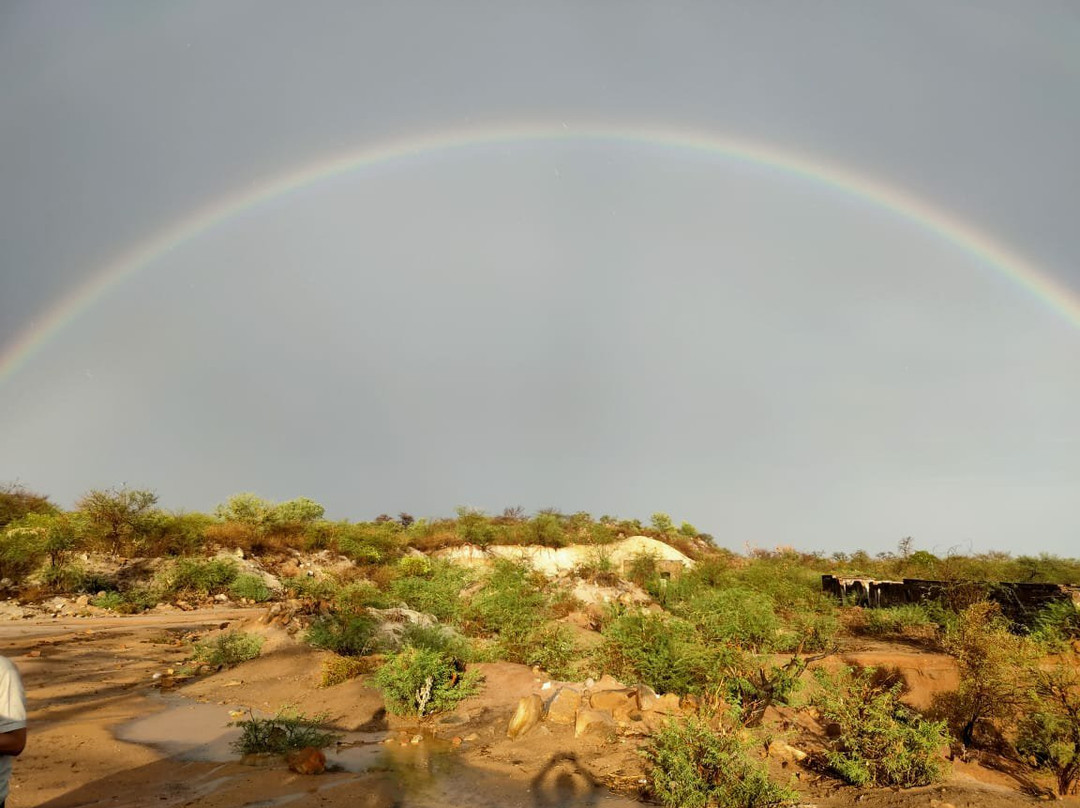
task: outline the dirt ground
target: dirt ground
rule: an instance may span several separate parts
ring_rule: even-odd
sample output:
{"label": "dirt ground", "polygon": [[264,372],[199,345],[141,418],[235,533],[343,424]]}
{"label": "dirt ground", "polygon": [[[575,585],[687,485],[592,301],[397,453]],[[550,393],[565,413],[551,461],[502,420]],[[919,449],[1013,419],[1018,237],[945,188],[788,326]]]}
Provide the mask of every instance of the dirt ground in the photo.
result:
{"label": "dirt ground", "polygon": [[[23,674],[30,708],[29,744],[15,766],[8,808],[99,806],[297,806],[508,806],[598,806],[630,808],[641,771],[634,738],[573,740],[572,728],[543,724],[515,742],[505,738],[505,724],[521,696],[542,691],[543,679],[526,667],[501,663],[481,666],[487,683],[481,695],[463,703],[455,713],[421,727],[386,715],[379,694],[355,680],[326,690],[316,687],[322,655],[261,622],[262,609],[208,609],[140,616],[17,620],[0,624],[0,653],[12,659]],[[793,778],[807,806],[890,808],[965,806],[995,808],[1040,802],[1022,792],[1025,778],[971,762],[957,762],[944,785],[904,791],[855,789],[776,759],[769,761],[780,778]],[[250,710],[271,715],[287,705],[311,715],[323,713],[343,734],[343,744],[329,751],[328,760],[336,770],[312,777],[293,774],[281,761],[241,761],[228,745],[238,730],[227,725]],[[226,627],[259,631],[267,637],[262,657],[236,668],[178,683],[170,676],[190,654],[190,638]],[[934,692],[956,684],[949,658],[902,646],[878,643],[847,650],[850,661],[897,667],[909,685],[909,701],[924,707]],[[812,730],[793,712],[773,715],[775,721],[787,723],[792,745],[813,743]]]}

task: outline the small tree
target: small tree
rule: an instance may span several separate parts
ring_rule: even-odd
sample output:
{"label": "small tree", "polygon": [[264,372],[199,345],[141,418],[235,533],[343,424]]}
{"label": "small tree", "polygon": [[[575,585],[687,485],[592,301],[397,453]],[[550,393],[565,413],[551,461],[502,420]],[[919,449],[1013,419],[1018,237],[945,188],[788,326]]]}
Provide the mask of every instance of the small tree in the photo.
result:
{"label": "small tree", "polygon": [[0,529],[32,513],[41,514],[51,514],[57,512],[57,508],[49,501],[47,497],[30,491],[18,484],[12,483],[0,484]]}
{"label": "small tree", "polygon": [[651,525],[654,530],[665,536],[675,533],[675,528],[673,520],[668,514],[662,512],[658,512],[651,515]]}
{"label": "small tree", "polygon": [[959,676],[959,688],[943,700],[953,726],[964,744],[974,745],[976,728],[984,721],[1013,718],[1026,700],[1023,673],[1033,663],[1035,655],[1030,642],[1012,632],[998,605],[983,601],[972,605],[961,613],[957,628],[945,637],[945,650],[956,659]]}
{"label": "small tree", "polygon": [[126,550],[138,550],[147,531],[151,529],[158,499],[157,494],[149,490],[120,488],[92,490],[76,503],[77,510],[86,518],[88,534],[99,541],[111,553],[116,556],[120,555]]}

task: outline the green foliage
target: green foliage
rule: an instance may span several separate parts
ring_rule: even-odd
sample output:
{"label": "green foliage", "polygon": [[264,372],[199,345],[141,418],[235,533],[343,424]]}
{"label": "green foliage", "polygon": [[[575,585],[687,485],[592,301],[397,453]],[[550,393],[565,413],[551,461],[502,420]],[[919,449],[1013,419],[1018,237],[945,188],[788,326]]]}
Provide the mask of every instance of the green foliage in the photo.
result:
{"label": "green foliage", "polygon": [[40,564],[45,554],[40,532],[34,528],[20,527],[17,523],[0,531],[0,576],[16,580],[23,579]]}
{"label": "green foliage", "polygon": [[313,523],[323,518],[325,509],[322,505],[306,497],[302,497],[280,503],[273,507],[270,518],[277,524],[296,524],[300,525]]}
{"label": "green foliage", "polygon": [[244,662],[258,657],[265,639],[261,636],[234,630],[209,639],[197,642],[194,647],[194,660],[198,663],[216,667],[232,667]]}
{"label": "green foliage", "polygon": [[238,576],[238,566],[233,559],[195,559],[183,558],[177,560],[170,571],[162,579],[162,594],[184,594],[204,596],[225,592]]}
{"label": "green foliage", "polygon": [[53,591],[63,593],[73,593],[83,591],[86,587],[86,581],[87,577],[85,568],[80,563],[68,562],[57,565],[49,565],[42,572],[42,582]]}
{"label": "green foliage", "polygon": [[44,515],[57,513],[58,509],[49,501],[47,497],[30,491],[18,484],[10,483],[0,484],[0,529],[31,514],[39,514]]}
{"label": "green foliage", "polygon": [[271,598],[272,593],[262,576],[248,573],[244,573],[236,576],[229,586],[229,593],[233,598],[242,599],[249,599],[259,603],[267,601]]}
{"label": "green foliage", "polygon": [[398,574],[404,577],[428,578],[432,576],[433,572],[433,565],[431,560],[425,556],[413,556],[402,557],[398,562]]}
{"label": "green foliage", "polygon": [[333,599],[339,587],[334,580],[327,578],[310,577],[303,575],[282,578],[282,586],[286,592],[296,598],[318,601]]}
{"label": "green foliage", "polygon": [[890,685],[882,681],[872,668],[861,670],[845,668],[833,676],[821,668],[813,672],[820,688],[812,700],[824,720],[838,723],[840,730],[838,744],[826,754],[829,765],[838,776],[854,785],[913,787],[932,784],[942,779],[947,766],[938,751],[949,741],[945,723],[928,721],[900,702],[901,682]]}
{"label": "green foliage", "polygon": [[90,604],[96,607],[113,611],[121,611],[126,601],[123,595],[117,591],[108,591],[91,599]]}
{"label": "green foliage", "polygon": [[320,687],[331,687],[372,672],[371,658],[365,657],[342,656],[336,654],[326,658],[323,663]]}
{"label": "green foliage", "polygon": [[783,665],[771,664],[756,664],[753,660],[744,658],[730,668],[724,687],[735,718],[744,726],[759,726],[768,707],[775,705],[788,705],[802,685],[801,677],[807,666],[806,660],[796,655]]}
{"label": "green foliage", "polygon": [[482,510],[462,506],[456,509],[457,517],[457,523],[456,528],[458,536],[462,542],[482,547],[486,547],[494,542],[496,534],[494,526]]}
{"label": "green foliage", "polygon": [[475,694],[479,686],[479,676],[474,672],[466,672],[463,661],[445,652],[423,648],[408,647],[393,656],[376,672],[374,683],[383,693],[388,711],[396,715],[420,717],[453,709],[461,700]]}
{"label": "green foliage", "polygon": [[248,719],[232,722],[231,726],[241,727],[243,734],[231,745],[240,755],[259,754],[284,754],[290,751],[308,747],[323,748],[333,744],[337,737],[334,733],[322,730],[321,725],[326,719],[325,713],[308,719],[301,713],[292,713],[283,711],[273,718],[263,719],[252,716]]}
{"label": "green foliage", "polygon": [[400,525],[392,521],[381,522],[346,524],[338,525],[337,545],[340,552],[358,563],[375,564],[389,563],[399,556],[404,543]]}
{"label": "green foliage", "polygon": [[956,661],[959,677],[958,691],[938,699],[939,705],[946,714],[954,731],[966,745],[976,744],[975,732],[981,724],[995,720],[1011,721],[1025,705],[1024,673],[1036,663],[1037,654],[1030,641],[1015,634],[996,604],[981,602],[973,605],[960,614],[957,627],[945,638],[945,649]]}
{"label": "green foliage", "polygon": [[652,794],[660,803],[671,808],[776,808],[797,804],[798,795],[791,787],[778,784],[770,780],[765,764],[752,758],[751,744],[729,730],[714,731],[702,720],[690,718],[683,721],[668,721],[655,736],[643,754],[652,765],[648,774]]}
{"label": "green foliage", "polygon": [[1067,649],[1070,642],[1080,637],[1080,609],[1070,600],[1063,599],[1050,602],[1036,615],[1031,630],[1031,638],[1049,653],[1059,653]]}
{"label": "green foliage", "polygon": [[469,580],[468,572],[459,566],[443,561],[429,562],[427,573],[420,575],[405,575],[394,580],[390,585],[389,590],[392,597],[404,602],[411,608],[434,616],[441,621],[448,622],[456,621],[461,614],[462,608],[460,593]]}
{"label": "green foliage", "polygon": [[781,624],[769,596],[746,588],[738,587],[707,591],[680,605],[676,612],[693,624],[702,638],[709,643],[731,644],[753,652],[776,651]]}
{"label": "green foliage", "polygon": [[708,647],[702,644],[689,623],[666,615],[637,611],[615,613],[602,630],[604,640],[595,653],[595,661],[604,671],[623,681],[645,683],[660,693],[699,693],[718,684],[740,657],[735,650],[725,646]]}
{"label": "green foliage", "polygon": [[1029,698],[1025,715],[1020,724],[1016,746],[1019,753],[1034,763],[1035,767],[1051,772],[1055,777],[1058,794],[1063,796],[1077,793],[1080,782],[1080,673],[1071,664],[1059,663],[1048,669],[1035,668],[1029,672],[1030,684]]}
{"label": "green foliage", "polygon": [[337,612],[348,615],[363,615],[368,608],[387,608],[393,605],[390,598],[373,584],[367,581],[357,581],[340,587],[333,593],[332,598],[333,609]]}
{"label": "green foliage", "polygon": [[264,527],[273,521],[274,504],[250,492],[244,492],[233,495],[223,504],[216,507],[214,513],[215,517],[223,521],[240,523],[256,529]]}
{"label": "green foliage", "polygon": [[938,627],[933,620],[926,605],[922,604],[904,604],[900,606],[864,609],[861,614],[862,623],[859,627],[860,633],[876,637],[896,636],[910,638],[923,638],[935,635]]}
{"label": "green foliage", "polygon": [[522,565],[499,559],[480,591],[474,597],[464,615],[466,627],[474,632],[495,637],[497,657],[508,661],[541,666],[554,676],[568,675],[574,654],[574,647],[568,628],[560,625],[549,625],[555,593],[544,578]]}
{"label": "green foliage", "polygon": [[149,490],[122,488],[91,490],[76,503],[76,508],[86,520],[88,537],[113,555],[138,554],[156,526],[158,513],[155,508],[158,499],[157,494]]}
{"label": "green foliage", "polygon": [[651,515],[650,523],[653,530],[665,536],[675,533],[675,527],[672,518],[667,514],[662,512],[658,512]]}
{"label": "green foliage", "polygon": [[328,615],[319,618],[313,622],[305,636],[306,641],[313,646],[334,652],[340,655],[353,656],[362,656],[370,654],[378,650],[377,621],[365,615]]}

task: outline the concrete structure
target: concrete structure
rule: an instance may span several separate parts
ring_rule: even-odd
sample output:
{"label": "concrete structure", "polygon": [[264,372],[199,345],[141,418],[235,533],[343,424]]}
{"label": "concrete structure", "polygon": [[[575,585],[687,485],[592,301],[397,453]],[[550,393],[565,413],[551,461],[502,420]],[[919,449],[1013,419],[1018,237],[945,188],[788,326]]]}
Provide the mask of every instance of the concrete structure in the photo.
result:
{"label": "concrete structure", "polygon": [[869,578],[839,577],[827,574],[822,576],[822,591],[850,604],[873,608],[894,606],[938,600],[959,607],[983,598],[999,603],[1006,616],[1017,622],[1024,622],[1051,602],[1069,599],[1080,607],[1080,586],[1061,584],[963,581],[939,581],[916,579],[905,579],[901,581],[881,581]]}

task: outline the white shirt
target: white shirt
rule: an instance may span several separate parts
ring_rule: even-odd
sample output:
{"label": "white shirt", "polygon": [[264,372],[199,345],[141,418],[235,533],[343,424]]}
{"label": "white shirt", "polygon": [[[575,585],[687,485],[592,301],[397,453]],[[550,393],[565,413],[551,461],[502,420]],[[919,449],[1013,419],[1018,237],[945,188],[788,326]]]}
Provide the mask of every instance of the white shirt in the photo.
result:
{"label": "white shirt", "polygon": [[[0,655],[0,733],[26,728],[26,707],[24,691],[18,671],[12,662]],[[4,801],[8,793],[9,783],[14,758],[9,755],[0,755],[0,802]]]}

